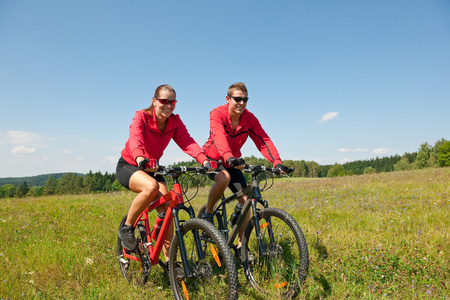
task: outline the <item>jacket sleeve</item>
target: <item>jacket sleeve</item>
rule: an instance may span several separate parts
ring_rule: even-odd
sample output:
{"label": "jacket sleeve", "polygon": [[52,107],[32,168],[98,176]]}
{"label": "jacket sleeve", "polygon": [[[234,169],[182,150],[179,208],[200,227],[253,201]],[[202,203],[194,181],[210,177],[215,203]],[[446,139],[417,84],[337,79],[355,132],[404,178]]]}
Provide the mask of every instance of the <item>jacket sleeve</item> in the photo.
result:
{"label": "jacket sleeve", "polygon": [[229,157],[233,157],[232,151],[227,139],[228,134],[225,130],[225,126],[224,122],[223,117],[219,109],[214,109],[210,114],[210,134],[217,149],[219,153],[223,158],[226,163]]}
{"label": "jacket sleeve", "polygon": [[134,116],[131,124],[129,130],[129,147],[132,156],[135,162],[138,156],[146,157],[147,158],[151,158],[145,149],[144,138],[145,121],[144,117],[143,112],[137,111]]}
{"label": "jacket sleeve", "polygon": [[280,156],[275,146],[267,134],[262,127],[260,123],[257,118],[253,115],[251,115],[250,120],[250,136],[254,142],[257,148],[261,153],[264,157],[272,163],[274,167],[278,164],[282,163]]}
{"label": "jacket sleeve", "polygon": [[178,126],[172,138],[181,149],[184,152],[192,157],[198,162],[202,164],[207,158],[201,148],[196,142],[190,135],[186,127],[178,116],[177,122]]}

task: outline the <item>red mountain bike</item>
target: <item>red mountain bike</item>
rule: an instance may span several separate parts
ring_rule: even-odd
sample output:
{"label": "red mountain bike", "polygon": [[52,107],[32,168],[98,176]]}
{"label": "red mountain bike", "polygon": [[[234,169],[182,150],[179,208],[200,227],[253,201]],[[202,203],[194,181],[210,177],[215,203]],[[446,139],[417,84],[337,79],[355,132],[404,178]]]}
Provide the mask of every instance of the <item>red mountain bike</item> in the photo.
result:
{"label": "red mountain bike", "polygon": [[[155,201],[141,213],[135,223],[135,233],[139,248],[131,254],[123,248],[119,237],[117,241],[119,264],[123,276],[131,282],[141,285],[146,283],[150,274],[152,265],[160,264],[167,273],[166,268],[159,258],[165,238],[172,220],[175,226],[175,234],[170,248],[169,267],[168,274],[174,295],[176,299],[238,299],[238,284],[237,271],[233,256],[222,234],[211,224],[204,220],[196,218],[192,206],[186,206],[179,178],[183,174],[191,173],[198,174],[205,174],[208,170],[204,167],[189,168],[185,167],[168,167],[160,166],[158,174],[171,177],[173,182],[173,188],[165,195]],[[149,214],[157,207],[167,202],[170,202],[156,240],[152,240],[152,233],[149,218]],[[179,211],[186,211],[190,219],[185,221],[179,219]],[[120,226],[125,223],[127,216],[126,214],[121,221]],[[183,274],[176,270],[180,267],[184,270]]]}

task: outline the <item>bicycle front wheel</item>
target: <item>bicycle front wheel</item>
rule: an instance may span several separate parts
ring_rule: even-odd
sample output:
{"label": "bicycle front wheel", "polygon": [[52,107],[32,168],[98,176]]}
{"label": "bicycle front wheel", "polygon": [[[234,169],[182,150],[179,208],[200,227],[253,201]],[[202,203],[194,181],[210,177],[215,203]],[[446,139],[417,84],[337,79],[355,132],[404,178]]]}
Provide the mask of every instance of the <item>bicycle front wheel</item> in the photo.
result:
{"label": "bicycle front wheel", "polygon": [[[213,225],[206,221],[201,219],[190,219],[181,226],[182,236],[182,242],[185,248],[185,253],[187,260],[183,262],[179,238],[175,235],[170,248],[169,269],[169,275],[171,284],[175,299],[238,299],[238,284],[237,271],[233,256],[225,240],[221,234]],[[180,272],[184,265],[187,269],[187,274],[185,270]]]}
{"label": "bicycle front wheel", "polygon": [[[255,225],[255,219],[251,217],[251,220],[246,227],[242,242],[241,259],[246,277],[250,284],[258,290],[273,299],[291,299],[297,296],[301,287],[306,280],[309,264],[309,257],[306,240],[302,231],[298,224],[289,214],[282,210],[277,208],[267,208],[260,211],[258,215],[259,223]],[[257,238],[255,231],[257,225],[260,230],[260,234]]]}

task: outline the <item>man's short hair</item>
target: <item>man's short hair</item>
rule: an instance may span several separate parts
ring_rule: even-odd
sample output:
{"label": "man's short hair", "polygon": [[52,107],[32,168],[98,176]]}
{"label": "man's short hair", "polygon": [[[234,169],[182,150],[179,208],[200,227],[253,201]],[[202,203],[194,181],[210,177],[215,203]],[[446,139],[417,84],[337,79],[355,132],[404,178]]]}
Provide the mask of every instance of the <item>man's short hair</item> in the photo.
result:
{"label": "man's short hair", "polygon": [[236,82],[238,83],[235,83],[228,88],[228,96],[231,96],[234,91],[241,91],[246,93],[247,95],[248,93],[247,89],[245,85],[245,84],[241,82]]}

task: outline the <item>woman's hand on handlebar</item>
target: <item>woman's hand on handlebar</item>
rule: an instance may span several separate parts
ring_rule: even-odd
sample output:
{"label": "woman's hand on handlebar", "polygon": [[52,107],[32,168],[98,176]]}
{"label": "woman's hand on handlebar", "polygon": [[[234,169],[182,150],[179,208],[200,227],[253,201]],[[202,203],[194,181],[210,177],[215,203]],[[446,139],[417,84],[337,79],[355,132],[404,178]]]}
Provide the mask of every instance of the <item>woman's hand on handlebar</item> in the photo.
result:
{"label": "woman's hand on handlebar", "polygon": [[141,157],[136,158],[136,160],[138,164],[138,168],[146,172],[152,172],[154,173],[158,171],[159,167],[158,161],[156,159],[152,159]]}

